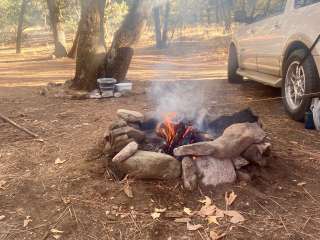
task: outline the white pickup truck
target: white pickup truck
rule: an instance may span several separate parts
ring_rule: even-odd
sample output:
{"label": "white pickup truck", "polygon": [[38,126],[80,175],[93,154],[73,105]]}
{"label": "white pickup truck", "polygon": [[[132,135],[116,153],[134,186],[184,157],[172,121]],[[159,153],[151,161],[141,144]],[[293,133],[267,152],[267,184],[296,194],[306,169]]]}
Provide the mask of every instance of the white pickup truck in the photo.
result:
{"label": "white pickup truck", "polygon": [[[312,98],[320,91],[320,82],[319,78],[320,66],[320,42],[316,41],[320,33],[320,0],[258,0],[254,2],[253,9],[240,11],[235,13],[235,21],[240,23],[238,29],[234,34],[230,45],[228,67],[228,80],[232,83],[241,83],[244,78],[250,79],[275,87],[281,87],[282,91],[283,101],[287,112],[294,119],[300,121],[304,119],[305,112],[309,110]],[[312,45],[315,45],[311,53],[310,52]]]}

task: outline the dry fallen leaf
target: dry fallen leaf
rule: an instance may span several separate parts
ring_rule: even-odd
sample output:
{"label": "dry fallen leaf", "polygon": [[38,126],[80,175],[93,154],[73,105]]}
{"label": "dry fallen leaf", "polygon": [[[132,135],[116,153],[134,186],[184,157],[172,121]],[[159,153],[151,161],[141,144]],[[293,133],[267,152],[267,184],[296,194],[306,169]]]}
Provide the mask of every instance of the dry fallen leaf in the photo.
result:
{"label": "dry fallen leaf", "polygon": [[68,204],[71,203],[71,199],[68,197],[62,197],[62,200],[64,204]]}
{"label": "dry fallen leaf", "polygon": [[232,191],[229,195],[226,191],[225,196],[226,207],[227,206],[231,206],[234,202],[237,197],[237,195]]}
{"label": "dry fallen leaf", "polygon": [[187,230],[192,231],[196,231],[203,227],[201,224],[198,224],[194,225],[189,222],[187,222]]}
{"label": "dry fallen leaf", "polygon": [[0,215],[0,221],[4,220],[5,219],[5,215]]}
{"label": "dry fallen leaf", "polygon": [[191,219],[189,218],[178,218],[174,220],[176,223],[187,223],[191,221]]}
{"label": "dry fallen leaf", "polygon": [[161,214],[157,212],[155,212],[151,214],[151,217],[154,219],[158,219],[159,218]]}
{"label": "dry fallen leaf", "polygon": [[56,234],[60,234],[64,232],[57,229],[54,229],[54,228],[50,230],[52,234],[53,233]]}
{"label": "dry fallen leaf", "polygon": [[66,161],[67,160],[62,160],[59,158],[58,157],[55,161],[55,163],[56,165],[65,163]]}
{"label": "dry fallen leaf", "polygon": [[23,223],[23,227],[27,227],[30,222],[32,222],[31,216],[26,216],[26,218]]}
{"label": "dry fallen leaf", "polygon": [[220,217],[214,216],[208,216],[207,221],[208,219],[208,224],[210,224],[214,223],[215,224],[220,225],[217,219]]}
{"label": "dry fallen leaf", "polygon": [[133,198],[133,194],[131,186],[130,186],[128,181],[127,181],[124,186],[123,189],[125,193],[129,198]]}
{"label": "dry fallen leaf", "polygon": [[224,215],[224,211],[218,208],[216,208],[215,216],[218,218],[223,218],[225,214]]}
{"label": "dry fallen leaf", "polygon": [[211,198],[210,198],[207,196],[206,195],[204,200],[199,200],[199,202],[205,204],[203,205],[208,206],[212,205],[212,201]]}
{"label": "dry fallen leaf", "polygon": [[231,223],[235,224],[245,221],[245,218],[237,211],[225,211],[224,214],[230,217],[231,217],[230,222]]}
{"label": "dry fallen leaf", "polygon": [[190,209],[185,207],[183,211],[188,215],[191,216],[193,215],[191,210]]}
{"label": "dry fallen leaf", "polygon": [[210,232],[210,239],[213,240],[218,240],[224,237],[225,236],[227,235],[224,233],[219,235],[213,230],[211,231]]}
{"label": "dry fallen leaf", "polygon": [[304,186],[308,183],[305,182],[301,182],[296,185],[302,187]]}
{"label": "dry fallen leaf", "polygon": [[212,205],[210,206],[204,205],[206,206],[202,206],[202,208],[198,211],[198,215],[201,215],[199,216],[204,217],[209,216],[214,214],[216,210],[216,206]]}
{"label": "dry fallen leaf", "polygon": [[7,182],[5,180],[1,180],[0,183],[0,189],[5,190],[4,186]]}
{"label": "dry fallen leaf", "polygon": [[159,213],[163,213],[168,209],[166,208],[160,209],[156,208],[155,207],[155,212]]}
{"label": "dry fallen leaf", "polygon": [[51,233],[53,233],[52,237],[53,235],[53,238],[58,239],[62,238],[61,237],[61,234],[64,232],[57,229],[51,229],[51,231],[50,229]]}

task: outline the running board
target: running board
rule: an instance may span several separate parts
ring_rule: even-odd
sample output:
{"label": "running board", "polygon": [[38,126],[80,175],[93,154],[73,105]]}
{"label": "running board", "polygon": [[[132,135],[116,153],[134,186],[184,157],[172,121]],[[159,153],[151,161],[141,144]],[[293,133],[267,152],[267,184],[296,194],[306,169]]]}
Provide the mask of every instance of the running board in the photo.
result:
{"label": "running board", "polygon": [[238,69],[237,71],[237,75],[238,74],[249,79],[251,79],[261,83],[267,85],[274,87],[281,88],[282,84],[282,78],[262,73],[257,72]]}

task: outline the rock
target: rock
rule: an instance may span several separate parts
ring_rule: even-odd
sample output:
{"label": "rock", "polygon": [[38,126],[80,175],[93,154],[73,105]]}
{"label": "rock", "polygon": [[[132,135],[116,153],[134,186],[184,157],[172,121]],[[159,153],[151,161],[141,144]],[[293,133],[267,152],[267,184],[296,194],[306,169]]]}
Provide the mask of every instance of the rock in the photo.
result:
{"label": "rock", "polygon": [[113,155],[114,155],[120,152],[125,146],[134,141],[134,139],[130,138],[125,140],[124,140],[117,143],[111,146]]}
{"label": "rock", "polygon": [[179,147],[174,150],[174,155],[177,156],[206,156],[210,155],[216,158],[221,159],[230,159],[238,157],[241,153],[251,145],[262,142],[266,136],[265,132],[261,128],[257,123],[242,123],[238,124],[234,124],[226,129],[222,136],[213,141],[196,143]]}
{"label": "rock", "polygon": [[112,160],[113,162],[117,162],[119,163],[123,161],[124,161],[130,157],[138,151],[138,144],[135,142],[131,142],[121,150]]}
{"label": "rock", "polygon": [[160,153],[144,151],[137,151],[136,153],[125,161],[120,163],[121,164],[116,164],[117,169],[121,172],[129,175],[134,177],[138,179],[158,179],[162,180],[178,178],[181,174],[181,163],[172,156]]}
{"label": "rock", "polygon": [[110,138],[112,142],[113,140],[113,139],[121,136],[126,135],[130,138],[131,138],[135,139],[138,143],[142,142],[145,138],[145,133],[139,130],[132,127],[126,126],[124,127],[118,128],[111,131],[110,134]]}
{"label": "rock", "polygon": [[123,134],[125,135],[121,135],[114,138],[112,138],[111,142],[111,146],[114,146],[122,143],[123,142],[127,141],[129,138],[127,134]]}
{"label": "rock", "polygon": [[265,142],[258,144],[254,144],[249,147],[243,152],[242,156],[251,162],[257,164],[262,167],[267,165],[267,161],[265,157],[270,155],[271,149],[271,144],[266,142]]}
{"label": "rock", "polygon": [[190,191],[192,191],[196,189],[197,185],[197,173],[195,165],[192,158],[190,157],[184,157],[182,161],[182,177],[185,190],[186,189]]}
{"label": "rock", "polygon": [[251,180],[251,176],[248,171],[241,169],[242,170],[237,170],[237,177],[239,181],[241,181],[250,182]]}
{"label": "rock", "polygon": [[132,111],[123,109],[119,109],[117,112],[117,116],[126,121],[127,122],[134,123],[138,122],[142,122],[144,119],[144,115],[141,113],[136,111]]}
{"label": "rock", "polygon": [[109,129],[110,131],[114,130],[118,128],[121,128],[127,126],[127,124],[123,119],[119,119],[114,121],[110,124]]}
{"label": "rock", "polygon": [[197,169],[198,175],[201,180],[201,183],[206,186],[216,186],[220,184],[231,183],[235,182],[237,176],[233,165],[232,161],[228,159],[224,159],[222,160],[209,156],[200,156],[202,157],[197,157],[194,161],[195,164]]}
{"label": "rock", "polygon": [[238,157],[233,159],[232,160],[236,170],[242,169],[241,168],[250,164],[247,160],[242,157]]}
{"label": "rock", "polygon": [[144,132],[139,130],[132,127],[128,127],[128,130],[127,135],[128,135],[130,139],[131,138],[135,139],[138,143],[142,143],[140,142],[144,141],[145,137],[146,137]]}

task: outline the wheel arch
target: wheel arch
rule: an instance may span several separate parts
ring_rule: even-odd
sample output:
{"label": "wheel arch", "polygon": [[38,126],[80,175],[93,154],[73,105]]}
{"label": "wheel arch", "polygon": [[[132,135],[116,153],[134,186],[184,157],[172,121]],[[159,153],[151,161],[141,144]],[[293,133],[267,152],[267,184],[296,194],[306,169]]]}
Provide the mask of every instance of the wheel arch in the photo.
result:
{"label": "wheel arch", "polygon": [[[283,55],[281,62],[281,76],[284,77],[285,72],[285,68],[286,64],[285,63],[288,58],[293,51],[300,49],[308,50],[309,49],[307,45],[302,41],[298,40],[290,43],[286,48]],[[319,70],[317,66],[316,67],[317,71],[319,76]],[[316,66],[316,63],[314,58],[312,55],[313,60],[315,63]]]}

